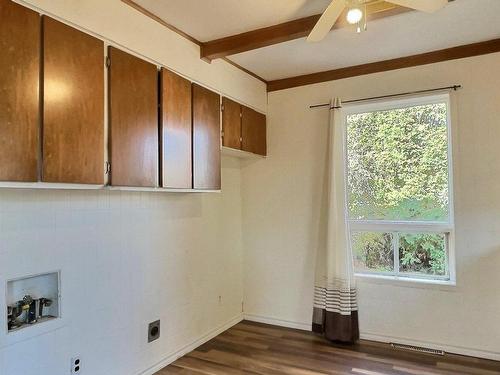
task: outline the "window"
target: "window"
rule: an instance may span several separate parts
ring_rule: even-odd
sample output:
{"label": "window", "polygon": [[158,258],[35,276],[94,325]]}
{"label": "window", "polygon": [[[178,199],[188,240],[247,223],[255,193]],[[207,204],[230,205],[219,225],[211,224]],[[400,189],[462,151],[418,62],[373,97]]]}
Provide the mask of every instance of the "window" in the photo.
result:
{"label": "window", "polygon": [[357,274],[386,276],[430,280],[453,281],[454,275],[451,246],[453,233],[450,120],[448,94],[379,103],[352,105],[345,108],[346,150],[347,215],[350,226],[354,267]]}

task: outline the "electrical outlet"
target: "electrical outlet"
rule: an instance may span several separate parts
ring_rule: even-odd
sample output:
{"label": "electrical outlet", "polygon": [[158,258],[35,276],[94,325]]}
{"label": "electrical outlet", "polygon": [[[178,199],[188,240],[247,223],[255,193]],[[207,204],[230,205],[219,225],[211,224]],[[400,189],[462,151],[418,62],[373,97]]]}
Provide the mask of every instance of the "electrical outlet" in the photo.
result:
{"label": "electrical outlet", "polygon": [[81,358],[78,356],[71,359],[71,374],[81,374],[82,372],[81,362]]}
{"label": "electrical outlet", "polygon": [[153,341],[157,340],[160,336],[160,320],[156,320],[158,321],[153,322],[148,325],[148,343],[150,343]]}

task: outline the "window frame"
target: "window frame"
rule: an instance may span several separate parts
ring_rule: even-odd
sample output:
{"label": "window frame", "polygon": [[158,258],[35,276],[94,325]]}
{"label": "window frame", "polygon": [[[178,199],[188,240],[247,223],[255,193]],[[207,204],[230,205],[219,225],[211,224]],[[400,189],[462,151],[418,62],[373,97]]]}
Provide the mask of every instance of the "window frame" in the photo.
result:
{"label": "window frame", "polygon": [[[455,254],[454,196],[453,187],[453,160],[452,156],[453,140],[451,125],[452,121],[452,109],[450,92],[436,94],[430,94],[394,99],[375,100],[366,102],[350,103],[343,105],[341,112],[342,117],[343,137],[345,201],[345,217],[349,227],[349,241],[351,241],[351,233],[363,231],[393,234],[391,243],[394,259],[394,271],[390,272],[372,271],[355,272],[356,277],[410,281],[415,281],[432,284],[456,285]],[[448,176],[448,221],[425,221],[349,219],[348,194],[349,189],[348,181],[347,119],[349,115],[411,107],[442,103],[446,104]],[[446,257],[446,275],[430,275],[400,272],[399,255],[399,234],[406,233],[433,233],[445,235]],[[354,263],[354,254],[351,254],[351,259]]]}

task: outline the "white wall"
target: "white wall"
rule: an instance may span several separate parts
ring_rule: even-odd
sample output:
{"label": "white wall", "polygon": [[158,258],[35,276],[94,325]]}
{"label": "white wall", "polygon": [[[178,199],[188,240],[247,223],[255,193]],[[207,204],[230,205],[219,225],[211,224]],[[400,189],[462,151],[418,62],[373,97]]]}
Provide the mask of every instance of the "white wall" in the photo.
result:
{"label": "white wall", "polygon": [[[242,275],[240,180],[239,161],[225,158],[222,179],[223,193],[199,194],[104,191],[0,190],[0,296],[5,295],[5,281],[13,278],[61,269],[62,319],[42,324],[6,335],[5,313],[0,315],[0,375],[24,375],[39,374],[64,375],[69,373],[70,359],[77,354],[82,357],[84,374],[100,375],[121,374],[138,374],[220,327],[241,317]],[[156,342],[147,345],[147,324],[161,318],[161,338]],[[5,311],[3,297],[0,311]]]}
{"label": "white wall", "polygon": [[310,326],[315,257],[319,235],[318,230],[322,207],[328,114],[326,110],[309,110],[308,105],[327,102],[331,96],[339,96],[344,100],[460,84],[464,87],[457,94],[457,115],[452,124],[453,137],[457,272],[457,287],[422,287],[417,284],[393,284],[363,280],[359,281],[360,329],[365,337],[389,341],[416,342],[457,352],[500,359],[499,293],[500,277],[500,53],[483,56],[341,80],[275,92],[269,94],[268,125],[268,159],[244,166],[242,171],[243,227],[245,266],[245,314],[253,319],[276,322],[304,328]]}
{"label": "white wall", "polygon": [[[166,363],[191,345],[216,333],[218,329],[235,323],[240,319],[243,296],[242,274],[241,195],[240,160],[222,157],[222,193],[163,193],[107,191],[22,190],[0,189],[0,297],[5,295],[6,279],[61,270],[62,318],[6,335],[5,313],[0,314],[0,374],[5,375],[67,375],[70,370],[70,358],[81,355],[83,373],[91,375],[133,375],[152,372],[158,363]],[[267,108],[265,84],[220,60],[209,64],[200,60],[198,47],[117,0],[94,0],[76,1],[54,0],[32,0],[22,3],[81,28],[90,30],[119,46],[124,46],[223,94],[262,111]],[[147,323],[161,318],[161,339],[147,345]],[[6,311],[3,296],[0,300],[0,311]]]}

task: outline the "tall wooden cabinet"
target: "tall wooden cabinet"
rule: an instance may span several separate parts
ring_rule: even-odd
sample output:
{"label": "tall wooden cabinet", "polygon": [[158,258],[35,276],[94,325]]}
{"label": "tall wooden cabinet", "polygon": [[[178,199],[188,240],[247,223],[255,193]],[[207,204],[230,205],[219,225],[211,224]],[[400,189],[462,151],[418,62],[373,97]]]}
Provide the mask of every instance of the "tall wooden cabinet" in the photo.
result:
{"label": "tall wooden cabinet", "polygon": [[209,90],[197,84],[193,84],[192,89],[193,142],[193,188],[200,189],[217,190],[221,188],[220,140],[220,96],[216,93]]}
{"label": "tall wooden cabinet", "polygon": [[191,82],[166,69],[161,68],[161,121],[160,128],[161,134],[160,138],[161,144],[161,171],[162,187],[171,188],[186,189],[192,188],[192,101]]}
{"label": "tall wooden cabinet", "polygon": [[39,86],[40,64],[40,17],[38,13],[7,0],[0,0],[0,181],[17,181],[32,182],[38,180],[39,132]]}
{"label": "tall wooden cabinet", "polygon": [[157,66],[110,46],[108,54],[110,60],[109,73],[109,134],[110,138],[109,149],[111,164],[111,185],[118,186],[147,187],[158,187],[159,172],[158,167],[159,154],[158,129],[158,71]]}
{"label": "tall wooden cabinet", "polygon": [[104,183],[104,45],[102,41],[53,19],[43,16],[43,167],[42,178],[44,182],[99,184]]}
{"label": "tall wooden cabinet", "polygon": [[[107,58],[103,41],[49,17],[41,15],[10,0],[0,0],[0,181],[37,182],[104,185],[108,173],[110,186],[137,187],[158,187],[175,189],[219,190],[221,186],[221,117],[223,129],[222,145],[265,155],[265,116],[227,98],[222,99],[222,117],[220,95],[163,68],[159,71],[157,65],[110,46]],[[108,143],[105,144],[105,109],[106,99],[108,104]],[[108,76],[106,97],[105,86],[105,74],[106,66]],[[107,150],[109,164],[105,167],[105,154]]]}

